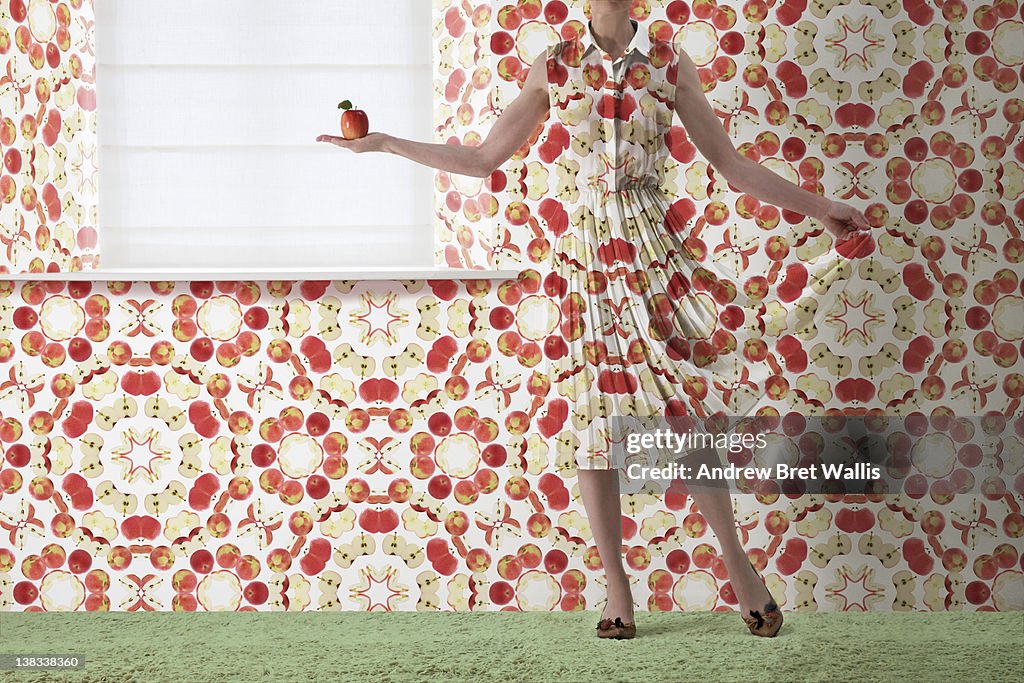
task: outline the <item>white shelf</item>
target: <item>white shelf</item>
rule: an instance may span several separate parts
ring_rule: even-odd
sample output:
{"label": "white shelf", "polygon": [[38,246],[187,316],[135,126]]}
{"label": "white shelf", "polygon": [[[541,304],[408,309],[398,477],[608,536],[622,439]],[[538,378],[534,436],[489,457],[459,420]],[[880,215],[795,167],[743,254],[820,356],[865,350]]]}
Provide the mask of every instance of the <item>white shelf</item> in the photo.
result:
{"label": "white shelf", "polygon": [[50,273],[0,273],[0,280],[23,281],[46,281],[50,280],[83,281],[192,281],[289,280],[293,281],[310,280],[391,280],[395,281],[424,279],[437,280],[515,279],[519,274],[519,270],[483,270],[448,268],[412,267],[385,268],[379,267],[341,268],[335,270],[315,269],[283,269],[253,268],[195,269],[187,268],[103,269]]}

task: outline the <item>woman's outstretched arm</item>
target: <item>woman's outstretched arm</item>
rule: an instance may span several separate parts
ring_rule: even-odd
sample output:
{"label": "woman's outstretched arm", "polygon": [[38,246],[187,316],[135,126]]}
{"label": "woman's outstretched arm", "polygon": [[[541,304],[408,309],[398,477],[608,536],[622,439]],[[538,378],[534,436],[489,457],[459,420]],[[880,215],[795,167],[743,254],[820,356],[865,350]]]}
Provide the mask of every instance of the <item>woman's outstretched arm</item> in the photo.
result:
{"label": "woman's outstretched arm", "polygon": [[680,49],[679,53],[675,100],[675,110],[690,138],[708,162],[736,188],[763,201],[819,220],[841,241],[862,230],[868,230],[870,226],[862,212],[854,207],[808,191],[739,153],[736,149],[704,94],[696,66],[687,54]]}
{"label": "woman's outstretched arm", "polygon": [[498,118],[479,147],[419,142],[377,132],[356,140],[347,140],[338,136],[322,135],[316,141],[328,142],[359,153],[373,151],[395,154],[432,168],[473,177],[487,177],[525,143],[536,128],[544,119],[550,106],[547,86],[546,53],[541,53],[532,65],[520,93]]}

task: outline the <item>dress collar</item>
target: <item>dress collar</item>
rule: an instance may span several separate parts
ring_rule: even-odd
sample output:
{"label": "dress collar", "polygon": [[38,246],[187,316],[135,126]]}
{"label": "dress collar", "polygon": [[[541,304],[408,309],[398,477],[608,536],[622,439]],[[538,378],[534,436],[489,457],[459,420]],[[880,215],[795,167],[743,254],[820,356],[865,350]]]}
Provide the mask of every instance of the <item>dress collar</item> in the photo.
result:
{"label": "dress collar", "polygon": [[[651,47],[648,28],[635,20],[630,19],[631,24],[636,27],[634,35],[630,42],[625,49],[623,54],[627,55],[636,50],[643,57],[648,59]],[[588,54],[591,48],[596,49],[604,59],[611,61],[615,58],[604,51],[597,42],[594,36],[591,22],[589,19],[586,24],[586,30],[580,38],[584,56]]]}

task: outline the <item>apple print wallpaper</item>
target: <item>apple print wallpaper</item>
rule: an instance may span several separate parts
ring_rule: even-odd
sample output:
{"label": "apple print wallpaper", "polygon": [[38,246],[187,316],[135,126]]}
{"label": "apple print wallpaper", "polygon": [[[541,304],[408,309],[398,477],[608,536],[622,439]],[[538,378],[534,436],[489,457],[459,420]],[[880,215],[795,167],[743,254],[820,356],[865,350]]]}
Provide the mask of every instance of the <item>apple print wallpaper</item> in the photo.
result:
{"label": "apple print wallpaper", "polygon": [[[544,264],[551,242],[573,224],[558,208],[559,176],[543,164],[566,141],[553,117],[520,154],[484,184],[438,174],[444,260],[462,266],[520,262],[520,277],[506,281],[300,282],[0,282],[0,608],[7,610],[572,610],[598,607],[603,579],[571,467],[574,423],[593,409],[574,400],[589,371],[563,382],[552,370],[564,347],[562,286]],[[1021,7],[1016,3],[745,2],[742,6],[638,0],[633,13],[649,29],[675,36],[700,65],[719,115],[743,151],[793,179],[864,206],[876,226],[870,247],[858,254],[822,330],[767,329],[764,340],[779,371],[768,388],[782,413],[871,412],[895,416],[1002,415],[1014,426],[982,466],[970,437],[950,435],[945,470],[890,497],[745,495],[733,498],[744,543],[784,610],[1004,610],[1024,607],[1024,447],[1021,442],[1022,244]],[[525,61],[552,38],[579,30],[583,9],[557,0],[477,3],[435,1],[439,138],[472,142],[515,93]],[[769,307],[791,308],[777,287],[829,241],[818,225],[726,191],[679,127],[672,129],[675,209],[693,218],[692,238],[737,266],[738,288],[756,276],[773,278]],[[641,610],[730,610],[736,601],[706,524],[688,496],[627,496],[624,547]],[[17,53],[26,22],[3,0],[6,56]],[[4,176],[47,197],[50,177],[5,169]],[[49,3],[59,17],[82,30],[88,5]],[[60,123],[90,121],[91,102],[80,96],[60,114]],[[0,94],[4,117],[22,134],[8,85]],[[765,268],[776,248],[791,260],[785,270]],[[968,495],[956,492],[968,477],[989,484]],[[486,244],[485,217],[494,217],[497,239]],[[58,140],[76,158],[63,127]]]}
{"label": "apple print wallpaper", "polygon": [[0,146],[3,156],[0,172],[0,273],[89,270],[98,266],[98,205],[96,96],[92,0],[0,0]]}

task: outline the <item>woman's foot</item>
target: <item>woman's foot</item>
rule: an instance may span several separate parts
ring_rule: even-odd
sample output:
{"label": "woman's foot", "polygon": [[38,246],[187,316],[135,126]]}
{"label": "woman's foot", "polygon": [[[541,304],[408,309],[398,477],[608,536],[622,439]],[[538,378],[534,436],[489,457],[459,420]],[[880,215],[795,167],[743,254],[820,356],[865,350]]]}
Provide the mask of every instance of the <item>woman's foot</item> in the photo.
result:
{"label": "woman's foot", "polygon": [[620,617],[626,622],[632,622],[634,605],[628,580],[624,575],[621,579],[610,581],[607,588],[606,601],[601,615],[601,619]]}
{"label": "woman's foot", "polygon": [[727,566],[729,571],[730,581],[739,602],[740,615],[753,635],[772,637],[777,633],[782,624],[782,614],[759,574],[744,553],[742,559],[738,558]]}
{"label": "woman's foot", "polygon": [[623,621],[621,617],[617,617],[613,619],[602,619],[597,625],[597,636],[600,638],[623,639],[630,639],[635,637],[636,631],[635,623],[631,621],[627,622]]}
{"label": "woman's foot", "polygon": [[636,631],[633,610],[633,602],[627,579],[609,586],[606,603],[597,626],[598,637],[607,638],[626,639],[634,637]]}

